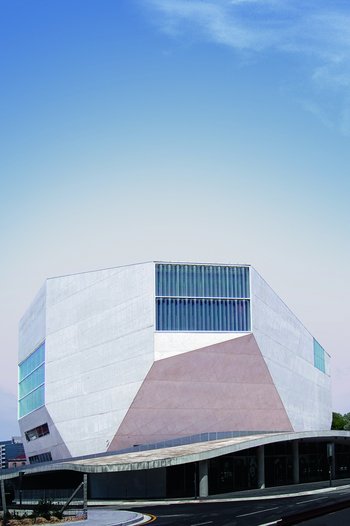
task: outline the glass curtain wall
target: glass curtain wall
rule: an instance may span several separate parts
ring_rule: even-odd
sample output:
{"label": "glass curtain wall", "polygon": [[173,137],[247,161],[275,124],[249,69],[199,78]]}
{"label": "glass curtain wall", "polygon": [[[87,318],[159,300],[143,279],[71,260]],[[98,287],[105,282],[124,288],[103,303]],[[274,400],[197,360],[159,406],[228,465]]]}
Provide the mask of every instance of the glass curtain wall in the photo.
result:
{"label": "glass curtain wall", "polygon": [[250,298],[249,267],[237,267],[210,265],[156,264],[156,330],[164,331],[250,331]]}
{"label": "glass curtain wall", "polygon": [[293,483],[293,460],[292,441],[265,445],[265,481],[266,487],[273,486],[285,485]]}
{"label": "glass curtain wall", "polygon": [[233,491],[257,488],[258,478],[258,466],[257,451],[255,447],[241,452],[226,455],[209,460],[209,494],[212,495],[232,492]]}
{"label": "glass curtain wall", "polygon": [[304,442],[300,441],[299,446],[299,463],[300,481],[301,483],[328,480],[329,475],[328,470],[329,470],[327,454],[327,444],[323,442],[318,443],[316,442]]}
{"label": "glass curtain wall", "polygon": [[350,445],[346,444],[341,444],[335,443],[335,478],[338,479],[345,478],[349,478],[350,474]]}

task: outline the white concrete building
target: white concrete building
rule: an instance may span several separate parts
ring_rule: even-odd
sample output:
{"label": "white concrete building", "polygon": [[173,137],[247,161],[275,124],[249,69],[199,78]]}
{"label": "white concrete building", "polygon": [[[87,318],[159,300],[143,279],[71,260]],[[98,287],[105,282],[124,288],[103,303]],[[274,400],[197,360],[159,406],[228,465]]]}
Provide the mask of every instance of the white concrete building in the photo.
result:
{"label": "white concrete building", "polygon": [[27,457],[31,463],[120,450],[142,444],[167,443],[203,433],[213,434],[217,437],[245,433],[329,431],[331,422],[330,357],[257,272],[249,265],[149,262],[48,279],[21,320],[19,334],[19,422]]}

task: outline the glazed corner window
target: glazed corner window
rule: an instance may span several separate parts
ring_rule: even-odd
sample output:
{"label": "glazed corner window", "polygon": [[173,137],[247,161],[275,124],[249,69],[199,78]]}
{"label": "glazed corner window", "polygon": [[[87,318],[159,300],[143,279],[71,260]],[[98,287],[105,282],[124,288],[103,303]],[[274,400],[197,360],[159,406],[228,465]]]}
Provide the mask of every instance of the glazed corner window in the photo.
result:
{"label": "glazed corner window", "polygon": [[19,404],[18,413],[20,418],[26,415],[44,405],[44,394],[45,372],[45,342],[43,342],[37,349],[26,358],[23,362],[19,364],[19,387],[18,391],[19,395]]}

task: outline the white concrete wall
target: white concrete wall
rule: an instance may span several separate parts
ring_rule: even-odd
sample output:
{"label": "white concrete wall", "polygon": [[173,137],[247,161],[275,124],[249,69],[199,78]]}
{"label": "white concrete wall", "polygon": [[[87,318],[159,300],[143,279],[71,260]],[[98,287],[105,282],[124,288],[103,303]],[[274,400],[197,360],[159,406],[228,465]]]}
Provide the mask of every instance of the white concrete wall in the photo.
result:
{"label": "white concrete wall", "polygon": [[296,317],[257,272],[252,268],[251,273],[252,307],[252,326],[253,332],[291,422],[294,431],[321,430],[329,430],[331,423],[331,391],[329,357],[326,356],[326,374],[318,370],[314,365],[313,337]]}
{"label": "white concrete wall", "polygon": [[[19,339],[18,362],[20,363],[24,360],[42,343],[45,338],[46,324],[46,282],[40,289],[33,301],[21,319],[19,325]],[[19,420],[19,425],[25,452],[27,457],[33,454],[30,448],[28,449],[26,440],[23,432],[33,428],[31,417],[34,413],[29,414],[31,415],[26,416]]]}
{"label": "white concrete wall", "polygon": [[[21,362],[26,358],[42,343],[45,338],[46,330],[46,281],[22,318],[19,325],[19,362]],[[27,457],[47,451],[51,451],[53,458],[63,458],[68,453],[61,441],[51,424],[50,429],[51,434],[44,438],[31,442],[27,442],[25,438],[25,432],[45,423],[51,423],[50,418],[44,406],[25,416],[19,420],[19,424],[25,451]],[[61,456],[54,456],[57,454]]]}
{"label": "white concrete wall", "polygon": [[[62,459],[70,457],[70,454],[50,416],[46,408],[45,407],[41,407],[23,418],[19,422],[23,443],[27,458],[31,456],[41,454],[46,452],[50,452],[53,460]],[[25,432],[46,423],[47,423],[49,428],[49,434],[34,440],[28,442],[25,437]]]}
{"label": "white concrete wall", "polygon": [[245,332],[238,333],[236,332],[218,332],[214,333],[208,332],[155,332],[154,345],[155,361],[186,353],[198,349],[237,338],[250,334]]}
{"label": "white concrete wall", "polygon": [[19,347],[18,362],[20,363],[26,358],[42,343],[45,338],[46,326],[46,282],[40,289],[33,301],[21,319],[19,325]]}
{"label": "white concrete wall", "polygon": [[75,456],[105,451],[117,430],[153,362],[154,308],[154,263],[147,263],[50,279],[47,284],[46,365],[46,407],[71,455]]}

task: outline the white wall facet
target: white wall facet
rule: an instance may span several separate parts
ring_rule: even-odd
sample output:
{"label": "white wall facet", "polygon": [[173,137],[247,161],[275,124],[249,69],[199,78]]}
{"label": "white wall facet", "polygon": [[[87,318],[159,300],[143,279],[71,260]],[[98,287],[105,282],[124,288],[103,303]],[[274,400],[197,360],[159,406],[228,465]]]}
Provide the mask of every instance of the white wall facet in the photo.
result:
{"label": "white wall facet", "polygon": [[51,306],[65,300],[69,297],[81,292],[85,289],[88,289],[92,286],[109,278],[119,271],[118,267],[117,268],[104,269],[92,271],[49,278],[51,294],[50,297]]}
{"label": "white wall facet", "polygon": [[250,333],[224,332],[218,333],[204,332],[200,333],[188,332],[155,332],[154,343],[155,360],[159,360],[182,354],[194,350],[237,338],[247,335]]}
{"label": "white wall facet", "polygon": [[[46,408],[42,407],[19,420],[19,425],[22,437],[24,447],[27,458],[46,452],[50,452],[53,460],[68,458],[71,456],[69,451],[63,441]],[[48,424],[49,434],[31,441],[26,441],[25,432],[47,423]]]}
{"label": "white wall facet", "polygon": [[297,318],[255,270],[251,268],[252,310],[252,329],[255,337],[291,422],[294,431],[319,430],[326,430],[330,428],[331,422],[331,402],[330,377],[317,369],[314,365],[314,355],[313,338]]}
{"label": "white wall facet", "polygon": [[154,360],[153,342],[154,336],[154,263],[148,263],[103,271],[93,272],[90,281],[88,274],[78,275],[48,280],[47,301],[46,372],[46,406],[70,452],[74,456],[105,451],[116,432]]}
{"label": "white wall facet", "polygon": [[18,358],[19,363],[29,356],[43,341],[45,339],[46,323],[46,282],[41,288],[30,306],[20,321],[19,328],[19,354]]}

